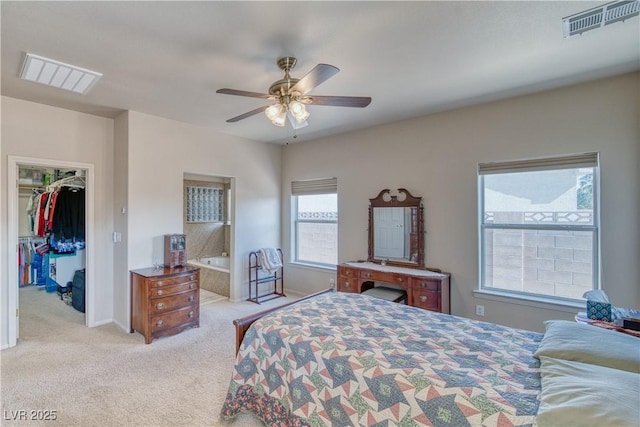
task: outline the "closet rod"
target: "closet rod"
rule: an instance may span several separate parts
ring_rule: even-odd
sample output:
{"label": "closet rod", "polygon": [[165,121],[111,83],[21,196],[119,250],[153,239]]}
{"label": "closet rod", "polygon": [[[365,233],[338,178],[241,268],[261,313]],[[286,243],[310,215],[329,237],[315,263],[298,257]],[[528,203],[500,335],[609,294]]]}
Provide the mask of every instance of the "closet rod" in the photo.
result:
{"label": "closet rod", "polygon": [[52,183],[47,187],[47,191],[52,191],[59,188],[63,186],[78,188],[85,188],[86,182],[84,178],[79,176],[71,176],[69,177],[63,178]]}

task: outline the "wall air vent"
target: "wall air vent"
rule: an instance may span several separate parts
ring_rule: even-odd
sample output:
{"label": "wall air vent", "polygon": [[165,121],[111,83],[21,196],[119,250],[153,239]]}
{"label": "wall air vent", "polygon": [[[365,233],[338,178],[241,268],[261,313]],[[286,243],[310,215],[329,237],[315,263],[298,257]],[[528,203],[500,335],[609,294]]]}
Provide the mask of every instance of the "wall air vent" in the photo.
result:
{"label": "wall air vent", "polygon": [[617,22],[631,18],[640,14],[640,0],[626,0],[622,1],[616,1],[563,18],[563,33],[565,38],[576,35]]}
{"label": "wall air vent", "polygon": [[27,52],[19,78],[82,94],[86,94],[102,75],[101,73],[84,69],[57,61],[28,53]]}

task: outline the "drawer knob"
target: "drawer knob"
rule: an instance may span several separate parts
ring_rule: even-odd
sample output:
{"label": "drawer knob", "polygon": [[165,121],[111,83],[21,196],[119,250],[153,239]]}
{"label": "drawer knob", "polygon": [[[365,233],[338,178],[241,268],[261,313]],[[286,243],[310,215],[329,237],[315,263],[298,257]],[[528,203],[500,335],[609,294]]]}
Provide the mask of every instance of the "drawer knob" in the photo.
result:
{"label": "drawer knob", "polygon": [[351,271],[345,271],[345,275],[349,276],[350,274],[351,276]]}
{"label": "drawer knob", "polygon": [[345,287],[350,288],[348,287],[352,287],[351,286],[350,282],[346,281],[348,282],[345,282]]}
{"label": "drawer knob", "polygon": [[195,296],[193,295],[192,295],[187,299],[191,302],[195,300]]}
{"label": "drawer knob", "polygon": [[192,274],[189,278],[190,281],[193,281],[195,278]]}
{"label": "drawer knob", "polygon": [[189,286],[190,289],[193,289],[195,285],[194,283],[191,283]]}
{"label": "drawer knob", "polygon": [[164,284],[163,281],[158,281],[157,284],[158,286],[162,286]]}
{"label": "drawer knob", "polygon": [[164,294],[163,290],[158,290],[157,295],[160,296]]}
{"label": "drawer knob", "polygon": [[193,318],[194,316],[194,312],[192,311],[190,311],[188,315],[190,317],[188,318]]}
{"label": "drawer knob", "polygon": [[158,327],[160,327],[164,324],[163,320],[159,320],[156,322],[156,326]]}
{"label": "drawer knob", "polygon": [[420,301],[424,303],[425,302],[428,300],[428,297],[423,295],[423,296],[420,297]]}
{"label": "drawer knob", "polygon": [[403,278],[398,278],[398,282],[403,283]]}
{"label": "drawer knob", "polygon": [[156,309],[162,309],[166,306],[165,305],[164,303],[159,303],[157,304],[156,305]]}
{"label": "drawer knob", "polygon": [[363,275],[367,278],[370,278],[371,276],[371,274],[370,273],[366,273]]}

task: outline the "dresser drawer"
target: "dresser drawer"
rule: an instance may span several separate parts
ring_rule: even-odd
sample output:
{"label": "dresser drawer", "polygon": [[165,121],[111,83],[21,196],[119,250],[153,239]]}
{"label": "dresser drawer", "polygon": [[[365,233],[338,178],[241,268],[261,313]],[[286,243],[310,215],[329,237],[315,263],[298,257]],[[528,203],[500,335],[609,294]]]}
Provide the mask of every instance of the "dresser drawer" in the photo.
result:
{"label": "dresser drawer", "polygon": [[419,279],[414,277],[412,280],[412,288],[418,291],[420,290],[441,291],[441,281],[439,280]]}
{"label": "dresser drawer", "polygon": [[168,287],[156,288],[150,288],[150,298],[165,297],[177,294],[183,292],[191,290],[198,289],[198,282],[188,282],[180,285]]}
{"label": "dresser drawer", "polygon": [[354,278],[352,277],[357,277],[357,271],[353,268],[341,266],[339,266],[338,269],[338,276],[349,277]]}
{"label": "dresser drawer", "polygon": [[192,305],[199,303],[199,290],[191,290],[193,291],[184,292],[172,295],[172,296],[156,298],[151,301],[150,310],[152,314],[157,314]]}
{"label": "dresser drawer", "polygon": [[199,305],[192,305],[179,310],[174,311],[163,314],[157,315],[151,317],[151,333],[153,333],[179,326],[193,322],[197,323],[199,318]]}
{"label": "dresser drawer", "polygon": [[149,284],[150,288],[168,287],[183,283],[196,281],[198,278],[198,272],[180,276],[165,278],[161,277],[150,279]]}
{"label": "dresser drawer", "polygon": [[410,286],[411,279],[409,276],[387,272],[376,271],[370,270],[361,270],[359,276],[362,281],[370,281],[387,283],[400,285],[404,287]]}
{"label": "dresser drawer", "polygon": [[414,287],[413,296],[413,306],[425,309],[436,311],[440,311],[441,300],[440,302],[441,295],[440,292],[429,291],[427,290],[416,290]]}
{"label": "dresser drawer", "polygon": [[347,278],[340,276],[338,279],[338,291],[342,292],[355,293],[359,293],[359,281],[355,278]]}

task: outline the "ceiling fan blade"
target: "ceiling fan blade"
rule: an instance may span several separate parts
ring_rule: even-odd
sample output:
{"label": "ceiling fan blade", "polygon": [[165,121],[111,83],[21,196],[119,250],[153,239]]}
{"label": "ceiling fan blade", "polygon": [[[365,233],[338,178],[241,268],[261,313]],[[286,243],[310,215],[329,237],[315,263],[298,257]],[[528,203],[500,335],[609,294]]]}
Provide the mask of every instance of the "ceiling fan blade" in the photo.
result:
{"label": "ceiling fan blade", "polygon": [[261,93],[245,91],[226,88],[217,89],[216,93],[224,94],[241,96],[258,98],[267,99],[276,99],[272,95]]}
{"label": "ceiling fan blade", "polygon": [[269,105],[265,105],[265,106],[260,107],[253,110],[240,115],[227,120],[226,121],[226,122],[231,123],[233,123],[249,117],[259,113],[265,111],[268,106]]}
{"label": "ceiling fan blade", "polygon": [[337,67],[326,64],[319,64],[303,77],[290,90],[299,92],[303,95],[307,93],[336,74],[340,71]]}
{"label": "ceiling fan blade", "polygon": [[363,108],[369,105],[371,101],[371,97],[361,97],[339,96],[309,96],[305,98],[307,98],[310,105],[338,106],[345,107],[352,107]]}

